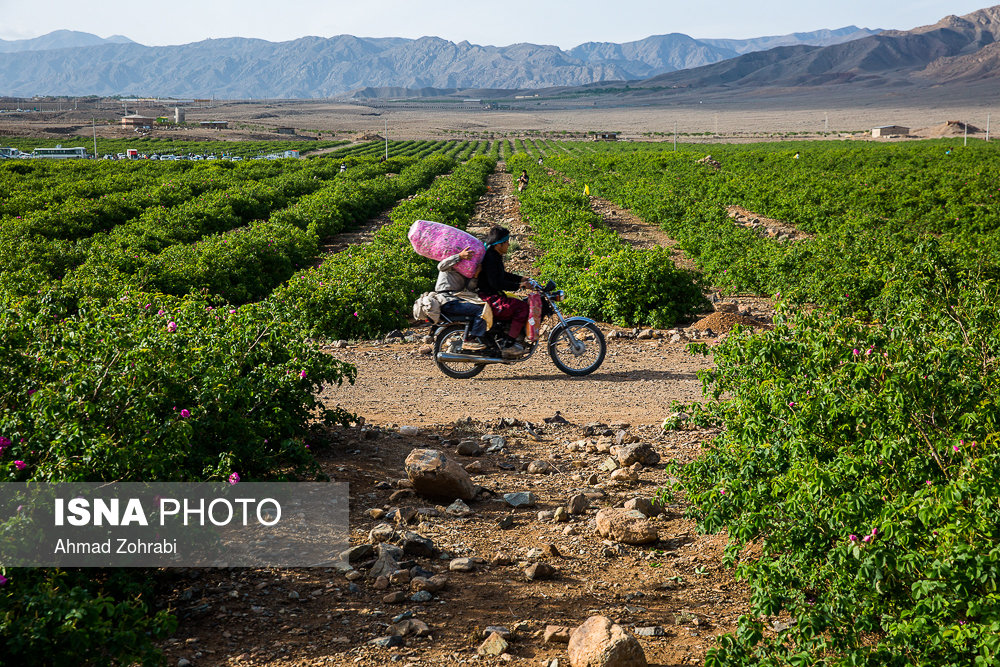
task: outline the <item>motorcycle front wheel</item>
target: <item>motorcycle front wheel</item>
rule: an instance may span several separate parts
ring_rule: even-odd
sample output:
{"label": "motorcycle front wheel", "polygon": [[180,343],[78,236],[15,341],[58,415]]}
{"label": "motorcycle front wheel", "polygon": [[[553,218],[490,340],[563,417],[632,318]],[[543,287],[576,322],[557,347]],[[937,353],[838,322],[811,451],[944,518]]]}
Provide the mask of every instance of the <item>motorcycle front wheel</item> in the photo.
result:
{"label": "motorcycle front wheel", "polygon": [[597,370],[603,362],[606,352],[606,344],[603,334],[595,324],[588,322],[568,322],[566,326],[558,325],[552,332],[548,340],[548,351],[555,365],[563,372],[572,376],[585,376]]}
{"label": "motorcycle front wheel", "polygon": [[465,324],[457,323],[444,327],[436,336],[434,351],[435,362],[439,369],[447,376],[458,379],[467,379],[476,376],[486,367],[482,364],[476,364],[442,361],[438,359],[438,355],[442,352],[454,354],[460,354],[463,346],[465,329]]}

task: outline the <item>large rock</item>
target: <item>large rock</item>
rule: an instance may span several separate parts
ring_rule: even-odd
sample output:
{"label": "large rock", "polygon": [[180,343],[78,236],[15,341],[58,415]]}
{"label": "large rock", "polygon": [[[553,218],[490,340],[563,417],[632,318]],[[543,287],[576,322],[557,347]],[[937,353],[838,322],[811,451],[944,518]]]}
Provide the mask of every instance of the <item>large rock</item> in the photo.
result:
{"label": "large rock", "polygon": [[596,515],[596,522],[598,531],[602,537],[626,544],[639,545],[655,542],[658,538],[658,531],[645,515],[636,510],[614,509],[603,509]]}
{"label": "large rock", "polygon": [[645,466],[653,466],[658,464],[661,460],[660,456],[652,447],[649,443],[633,443],[612,447],[611,452],[616,458],[621,467],[627,467],[637,462]]}
{"label": "large rock", "polygon": [[509,646],[508,642],[501,637],[497,632],[492,632],[480,646],[477,650],[478,655],[491,656],[499,656],[506,652]]}
{"label": "large rock", "polygon": [[571,634],[568,649],[571,667],[646,667],[647,663],[642,647],[636,639],[606,617],[594,616],[589,618]]}
{"label": "large rock", "polygon": [[532,492],[515,492],[513,493],[508,493],[503,496],[504,500],[512,507],[532,507],[536,504],[537,498]]}
{"label": "large rock", "polygon": [[407,476],[417,493],[426,497],[470,500],[475,497],[476,487],[468,473],[457,463],[449,459],[441,451],[429,449],[415,449],[406,457],[405,466]]}

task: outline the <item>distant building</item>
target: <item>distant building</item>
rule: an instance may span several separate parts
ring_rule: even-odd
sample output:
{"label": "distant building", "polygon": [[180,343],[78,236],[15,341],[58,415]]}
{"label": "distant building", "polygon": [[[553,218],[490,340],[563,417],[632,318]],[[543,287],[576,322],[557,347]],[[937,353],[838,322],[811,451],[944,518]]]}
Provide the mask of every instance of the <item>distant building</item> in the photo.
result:
{"label": "distant building", "polygon": [[294,127],[279,127],[275,129],[278,134],[287,135],[295,135],[296,131]]}
{"label": "distant building", "polygon": [[122,126],[124,128],[148,128],[153,126],[157,119],[154,117],[147,117],[136,114],[124,116],[121,120]]}
{"label": "distant building", "polygon": [[215,129],[220,130],[224,129],[228,129],[228,121],[202,121],[198,124],[204,128]]}
{"label": "distant building", "polygon": [[177,125],[185,122],[185,112],[180,108],[175,106],[174,111],[174,121]]}
{"label": "distant building", "polygon": [[606,132],[602,133],[597,133],[594,140],[597,141],[617,141],[618,137],[617,133],[611,132]]}
{"label": "distant building", "polygon": [[885,137],[892,135],[899,136],[904,136],[909,134],[910,128],[902,126],[892,125],[884,126],[873,128],[872,133],[872,138]]}

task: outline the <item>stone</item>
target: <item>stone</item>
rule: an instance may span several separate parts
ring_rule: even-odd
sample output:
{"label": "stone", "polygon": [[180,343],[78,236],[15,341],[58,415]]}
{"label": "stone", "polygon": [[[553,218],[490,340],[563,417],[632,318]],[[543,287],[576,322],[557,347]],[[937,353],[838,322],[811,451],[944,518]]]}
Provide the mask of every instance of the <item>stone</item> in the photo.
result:
{"label": "stone", "polygon": [[487,445],[487,453],[497,453],[504,449],[506,442],[505,438],[503,436],[495,435],[485,435],[481,437],[481,441]]}
{"label": "stone", "polygon": [[653,449],[651,444],[647,443],[633,443],[617,446],[612,448],[611,452],[616,458],[621,467],[627,467],[638,462],[645,466],[653,466],[658,464],[661,459],[660,455]]}
{"label": "stone", "polygon": [[368,642],[371,645],[382,648],[396,648],[404,646],[404,641],[402,637],[398,635],[390,635],[388,636],[374,639]]}
{"label": "stone", "polygon": [[484,471],[484,466],[482,462],[478,460],[476,460],[464,466],[465,470],[471,475],[475,475],[480,474]]}
{"label": "stone", "polygon": [[492,556],[490,560],[491,565],[498,566],[505,566],[510,565],[514,562],[511,556],[503,552],[498,552]]}
{"label": "stone", "polygon": [[382,598],[383,602],[387,604],[400,604],[406,601],[407,597],[405,593],[401,591],[396,591],[386,595]]}
{"label": "stone", "polygon": [[362,544],[350,548],[340,553],[340,559],[351,563],[366,560],[372,557],[374,553],[373,548],[371,544]]}
{"label": "stone", "polygon": [[569,498],[566,506],[569,513],[575,515],[583,514],[589,506],[589,499],[583,494],[576,494]]}
{"label": "stone", "polygon": [[389,576],[389,583],[392,585],[397,586],[409,584],[410,580],[410,574],[408,570],[398,570]]}
{"label": "stone", "polygon": [[515,525],[513,517],[508,515],[501,518],[497,523],[498,527],[501,529],[507,529],[511,528]]}
{"label": "stone", "polygon": [[449,570],[456,572],[474,572],[477,568],[476,564],[471,558],[455,558],[449,564]]}
{"label": "stone", "polygon": [[385,511],[380,508],[371,508],[366,512],[370,518],[375,520],[379,520],[385,516]]}
{"label": "stone", "polygon": [[633,633],[638,636],[652,637],[663,636],[667,634],[666,630],[661,626],[649,626],[645,627],[635,627]]}
{"label": "stone", "polygon": [[497,633],[493,631],[477,649],[477,654],[487,656],[499,656],[507,651],[510,644]]}
{"label": "stone", "polygon": [[418,619],[408,618],[398,622],[393,625],[393,633],[403,637],[412,636],[422,637],[427,636],[431,633],[429,626],[423,621]]}
{"label": "stone", "polygon": [[404,425],[399,427],[399,434],[407,436],[414,436],[419,435],[420,431],[418,427],[412,426]]}
{"label": "stone", "polygon": [[433,557],[436,550],[432,540],[414,532],[408,531],[402,533],[400,546],[405,554],[423,557]]}
{"label": "stone", "polygon": [[516,492],[505,494],[503,497],[508,504],[513,507],[532,507],[536,504],[537,500],[536,496],[530,492]]}
{"label": "stone", "polygon": [[596,515],[596,523],[599,534],[603,537],[625,544],[636,545],[649,544],[658,540],[658,531],[648,518],[638,511],[621,509],[603,509]]}
{"label": "stone", "polygon": [[368,574],[368,578],[373,579],[377,579],[382,576],[388,577],[400,569],[398,560],[391,551],[384,550],[372,566]]}
{"label": "stone", "polygon": [[537,517],[539,521],[549,521],[553,519],[555,515],[555,511],[551,510],[545,510],[538,512]]}
{"label": "stone", "polygon": [[432,577],[416,577],[411,579],[410,584],[410,589],[415,592],[422,591],[426,591],[432,593],[436,593],[443,589],[446,582],[443,578],[443,575]]}
{"label": "stone", "polygon": [[381,523],[372,528],[368,536],[369,542],[375,544],[393,541],[399,538],[396,530],[391,524],[385,523]]}
{"label": "stone", "polygon": [[560,506],[555,510],[553,518],[556,522],[567,523],[570,519],[570,515],[568,511],[565,507]]}
{"label": "stone", "polygon": [[419,495],[430,497],[459,498],[465,500],[474,499],[477,490],[468,473],[457,463],[447,458],[441,451],[429,449],[414,449],[406,458],[405,467],[408,478]]}
{"label": "stone", "polygon": [[460,517],[465,517],[474,514],[472,510],[465,502],[460,499],[456,499],[453,503],[446,508],[446,513],[453,516]]}
{"label": "stone", "polygon": [[530,580],[537,580],[550,579],[555,577],[557,573],[556,568],[546,563],[538,562],[531,565],[524,570],[525,576]]}
{"label": "stone", "polygon": [[375,580],[372,586],[375,590],[383,591],[388,589],[390,584],[389,581],[389,577],[385,575],[379,575]]}
{"label": "stone", "polygon": [[641,340],[649,340],[654,338],[655,334],[654,330],[650,329],[644,329],[638,334],[637,338]]}
{"label": "stone", "polygon": [[480,456],[483,452],[481,446],[475,440],[463,440],[458,445],[456,450],[459,455],[466,456]]}
{"label": "stone", "polygon": [[639,478],[636,472],[627,468],[624,468],[613,471],[610,476],[610,479],[615,482],[627,483],[628,482],[636,482]]}
{"label": "stone", "polygon": [[530,474],[549,474],[554,471],[552,465],[546,461],[542,460],[536,460],[529,463],[527,467],[527,472]]}
{"label": "stone", "polygon": [[433,346],[425,344],[426,345],[421,345],[418,349],[418,354],[426,356],[432,355],[434,350]]}
{"label": "stone", "polygon": [[616,459],[612,457],[609,457],[603,461],[599,467],[602,471],[603,470],[607,472],[612,472],[619,469],[620,465]]}
{"label": "stone", "polygon": [[578,529],[572,525],[567,525],[561,533],[565,536],[575,536],[579,534]]}
{"label": "stone", "polygon": [[647,663],[642,647],[637,640],[620,626],[603,616],[592,616],[571,633],[568,650],[571,667],[646,667]]}
{"label": "stone", "polygon": [[624,509],[637,511],[650,518],[657,516],[662,513],[662,507],[655,503],[654,499],[644,498],[634,498],[627,501],[624,506]]}
{"label": "stone", "polygon": [[543,632],[543,643],[568,643],[572,632],[573,628],[567,626],[547,625]]}
{"label": "stone", "polygon": [[511,638],[511,631],[507,628],[503,626],[487,626],[484,631],[487,636],[493,633],[500,635],[503,639],[508,640]]}
{"label": "stone", "polygon": [[[398,525],[405,525],[417,522],[417,510],[413,507],[402,507],[391,510],[386,517]],[[412,494],[412,490],[406,489],[406,491]]]}
{"label": "stone", "polygon": [[587,479],[587,484],[591,486],[597,485],[600,481],[599,477],[596,473],[592,473]]}
{"label": "stone", "polygon": [[[346,573],[344,578],[348,581],[356,581],[364,576],[356,570],[351,571]],[[231,591],[230,594],[233,597],[239,597],[238,591]],[[231,594],[236,593],[236,596]]]}
{"label": "stone", "polygon": [[408,598],[413,602],[422,603],[429,602],[433,599],[433,595],[429,591],[423,590],[415,593]]}
{"label": "stone", "polygon": [[389,500],[390,503],[396,503],[406,498],[411,497],[415,494],[412,489],[400,489],[395,491],[390,495]]}
{"label": "stone", "polygon": [[192,663],[188,660],[185,658],[180,658],[177,663],[177,667],[191,667]]}
{"label": "stone", "polygon": [[555,545],[550,543],[548,543],[543,546],[542,551],[544,555],[551,557],[558,558],[562,557],[561,553]]}

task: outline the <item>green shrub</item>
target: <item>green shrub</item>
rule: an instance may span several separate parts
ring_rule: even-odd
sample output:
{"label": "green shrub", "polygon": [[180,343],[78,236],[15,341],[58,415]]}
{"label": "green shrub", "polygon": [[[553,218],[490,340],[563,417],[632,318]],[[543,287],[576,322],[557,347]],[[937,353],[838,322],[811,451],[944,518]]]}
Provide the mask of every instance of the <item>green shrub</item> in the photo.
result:
{"label": "green shrub", "polygon": [[[715,399],[695,418],[725,427],[700,460],[675,468],[702,531],[728,531],[727,558],[751,587],[751,613],[741,619],[738,632],[720,639],[720,647],[710,652],[706,665],[787,664],[864,665],[989,665],[1000,660],[1000,442],[1000,366],[1000,305],[996,283],[964,285],[931,255],[922,253],[906,273],[893,275],[894,296],[874,323],[818,311],[792,316],[781,314],[773,332],[733,335],[712,350],[717,368],[705,373],[706,388]],[[786,613],[793,619],[789,627],[776,635],[764,631],[768,620]],[[745,556],[744,546],[760,544],[759,556]]]}

